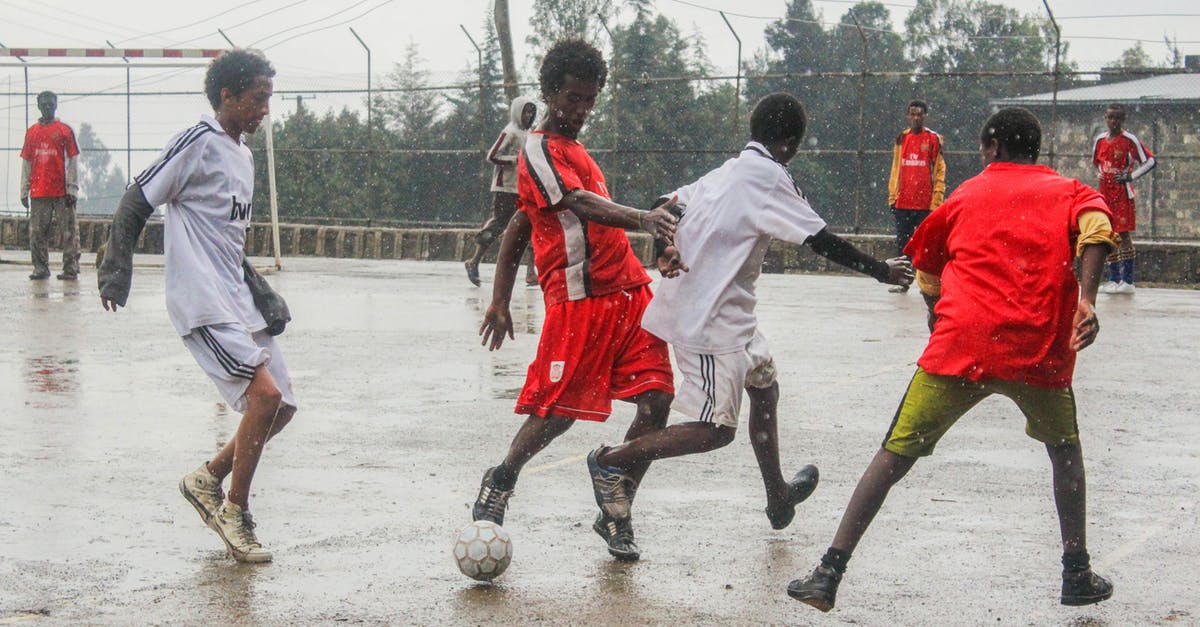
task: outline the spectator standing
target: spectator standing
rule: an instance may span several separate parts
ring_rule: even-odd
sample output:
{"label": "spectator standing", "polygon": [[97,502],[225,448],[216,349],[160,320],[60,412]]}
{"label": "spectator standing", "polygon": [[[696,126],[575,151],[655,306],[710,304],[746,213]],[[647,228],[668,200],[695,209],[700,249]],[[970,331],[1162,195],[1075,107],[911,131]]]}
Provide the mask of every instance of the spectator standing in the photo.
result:
{"label": "spectator standing", "polygon": [[48,248],[54,233],[62,247],[62,272],[56,276],[61,280],[76,280],[79,272],[79,247],[78,228],[75,213],[78,188],[77,158],[79,151],[73,130],[55,116],[58,95],[50,91],[43,91],[37,95],[37,105],[42,117],[27,130],[20,156],[22,160],[21,204],[29,210],[30,246],[34,271],[28,276],[32,280],[44,280],[50,277]]}
{"label": "spectator standing", "polygon": [[[917,99],[910,102],[907,108],[909,127],[900,133],[895,140],[888,187],[889,191],[888,202],[895,220],[897,252],[901,255],[912,234],[928,215],[942,203],[944,198],[946,166],[942,154],[942,137],[937,133],[925,127],[928,105],[925,101]],[[888,290],[893,293],[904,293],[909,289],[909,285],[896,285]]]}
{"label": "spectator standing", "polygon": [[1112,213],[1114,230],[1120,237],[1119,249],[1108,257],[1108,281],[1101,286],[1100,292],[1110,294],[1132,294],[1135,290],[1135,265],[1136,255],[1132,235],[1136,228],[1135,193],[1132,183],[1158,165],[1151,151],[1133,134],[1123,128],[1126,112],[1124,106],[1115,102],[1106,108],[1104,119],[1108,130],[1095,138],[1093,150],[1093,164],[1100,174],[1099,189]]}

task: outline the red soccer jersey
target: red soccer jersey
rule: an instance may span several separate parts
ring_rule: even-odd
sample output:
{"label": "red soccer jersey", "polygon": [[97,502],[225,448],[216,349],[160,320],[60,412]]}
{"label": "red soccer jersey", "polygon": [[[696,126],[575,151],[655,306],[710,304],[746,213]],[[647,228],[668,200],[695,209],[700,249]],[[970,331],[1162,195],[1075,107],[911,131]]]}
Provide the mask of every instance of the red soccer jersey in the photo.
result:
{"label": "red soccer jersey", "polygon": [[633,252],[624,230],[587,221],[559,204],[565,195],[580,188],[609,198],[602,172],[581,143],[573,139],[539,130],[528,133],[518,164],[518,208],[528,216],[532,226],[532,240],[539,277],[546,305],[608,294],[649,283],[650,278]]}
{"label": "red soccer jersey", "polygon": [[1100,191],[1113,213],[1113,230],[1122,233],[1136,230],[1135,193],[1133,184],[1116,182],[1116,175],[1123,173],[1132,173],[1137,167],[1153,158],[1151,151],[1133,134],[1126,130],[1116,137],[1110,137],[1107,132],[1100,135],[1095,140],[1093,154],[1093,164],[1100,172]]}
{"label": "red soccer jersey", "polygon": [[941,137],[935,131],[924,129],[918,133],[913,133],[907,129],[898,136],[894,158],[898,160],[898,167],[893,170],[896,197],[894,203],[894,208],[928,210],[940,203],[934,203],[935,188],[940,183],[944,187],[944,181],[937,181],[937,170],[941,156]]}
{"label": "red soccer jersey", "polygon": [[65,159],[77,156],[79,151],[72,129],[64,123],[56,119],[48,124],[37,123],[28,128],[20,157],[30,162],[31,173],[30,180],[30,196],[35,198],[58,197],[66,195],[65,176]]}
{"label": "red soccer jersey", "polygon": [[917,269],[942,277],[942,295],[935,307],[936,320],[931,337],[917,364],[931,374],[963,377],[975,381],[997,379],[1050,388],[1062,388],[1070,386],[1076,356],[1069,343],[1079,290],[1073,271],[1074,240],[1078,234],[1078,216],[1086,210],[1109,211],[1098,192],[1076,180],[1064,178],[1046,166],[995,162],[957,188],[950,198],[918,227],[905,249]]}

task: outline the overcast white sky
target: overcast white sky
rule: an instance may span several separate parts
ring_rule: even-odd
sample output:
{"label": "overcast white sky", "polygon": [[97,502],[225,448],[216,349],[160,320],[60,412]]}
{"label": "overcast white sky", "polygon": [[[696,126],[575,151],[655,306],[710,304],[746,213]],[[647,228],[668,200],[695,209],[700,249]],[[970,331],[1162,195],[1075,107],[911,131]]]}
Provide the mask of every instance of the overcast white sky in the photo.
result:
{"label": "overcast white sky", "polygon": [[[371,49],[375,85],[413,42],[417,44],[434,84],[454,84],[476,61],[476,53],[459,24],[481,42],[484,20],[491,16],[491,0],[215,0],[206,3],[178,0],[101,0],[90,3],[65,0],[1,0],[0,44],[10,47],[105,47],[108,40],[118,47],[227,47],[218,27],[238,45],[263,49],[278,69],[277,91],[366,87],[366,53],[348,30],[352,26]],[[1140,40],[1153,59],[1166,58],[1165,36],[1173,38],[1185,54],[1200,54],[1200,6],[1190,0],[1049,0],[1070,48],[1070,58],[1089,70],[1111,61]],[[724,11],[743,42],[743,59],[763,47],[763,28],[784,14],[786,0],[654,0],[655,9],[673,19],[685,32],[701,34],[707,45],[707,54],[720,74],[732,74],[736,67],[737,43],[717,11]],[[124,97],[103,98],[61,98],[59,115],[70,124],[91,123],[111,149],[126,146]],[[158,146],[208,108],[199,95],[171,99],[168,114],[140,112],[135,98],[132,144],[135,148]],[[65,92],[106,89],[115,94],[124,92],[125,70],[86,70],[42,67],[30,70],[30,89]],[[203,70],[157,70],[134,70],[134,90],[199,90]],[[24,96],[0,97],[0,128],[4,128],[4,147],[20,146],[25,124]],[[532,0],[510,0],[514,45],[523,68]],[[2,92],[23,92],[25,79],[21,68],[0,67]],[[827,24],[835,24],[853,0],[814,2]],[[305,103],[319,110],[362,101],[317,93]],[[1026,13],[1045,14],[1041,0],[992,0]],[[916,0],[885,1],[901,31],[903,20]],[[295,100],[278,98],[273,104],[277,116],[295,109]],[[132,168],[139,171],[154,155],[134,152]],[[9,151],[2,185],[9,190],[14,154]],[[47,62],[33,59],[31,65]]]}

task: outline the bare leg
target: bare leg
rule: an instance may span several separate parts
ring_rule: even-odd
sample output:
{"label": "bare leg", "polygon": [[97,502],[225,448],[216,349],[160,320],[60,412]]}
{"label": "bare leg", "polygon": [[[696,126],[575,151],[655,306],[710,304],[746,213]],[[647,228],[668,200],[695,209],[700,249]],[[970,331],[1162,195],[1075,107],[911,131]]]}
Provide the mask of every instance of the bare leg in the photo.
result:
{"label": "bare leg", "polygon": [[[624,442],[630,442],[644,435],[664,429],[668,420],[673,395],[657,390],[651,390],[629,399],[637,404],[637,412],[634,419],[624,437]],[[645,460],[627,467],[628,474],[639,484],[649,467],[650,460]]]}
{"label": "bare leg", "polygon": [[1086,549],[1086,489],[1085,474],[1081,446],[1077,444],[1059,446],[1045,446],[1052,463],[1054,496],[1060,524],[1060,529],[1064,554]]}
{"label": "bare leg", "polygon": [[750,402],[749,429],[751,442],[764,484],[769,508],[780,508],[789,500],[789,487],[783,476],[779,458],[777,424],[777,404],[779,396],[779,387],[777,382],[766,388],[746,387]]}
{"label": "bare leg", "polygon": [[726,445],[733,440],[736,432],[730,427],[705,422],[694,421],[674,425],[641,435],[620,445],[608,449],[596,459],[601,464],[627,470],[632,476],[634,468],[647,468],[650,462],[655,460],[711,451]]}
{"label": "bare leg", "polygon": [[246,393],[247,406],[238,429],[233,439],[234,453],[232,462],[231,483],[227,499],[244,508],[248,507],[248,497],[252,480],[265,443],[270,433],[281,399],[281,394],[265,365],[261,365],[256,368],[256,372]]}
{"label": "bare leg", "polygon": [[869,525],[881,507],[891,488],[902,478],[916,462],[917,458],[902,456],[881,448],[876,454],[860,479],[842,518],[831,546],[849,553],[854,550]]}
{"label": "bare leg", "polygon": [[[208,471],[222,481],[232,470],[237,438],[230,440],[207,465]],[[281,431],[291,421],[296,411],[296,407],[281,403],[276,412],[267,440],[269,441]]]}
{"label": "bare leg", "polygon": [[528,461],[547,446],[556,438],[564,433],[573,425],[575,421],[567,418],[555,417],[540,418],[535,416],[528,416],[512,441],[503,463],[515,472],[519,471]]}

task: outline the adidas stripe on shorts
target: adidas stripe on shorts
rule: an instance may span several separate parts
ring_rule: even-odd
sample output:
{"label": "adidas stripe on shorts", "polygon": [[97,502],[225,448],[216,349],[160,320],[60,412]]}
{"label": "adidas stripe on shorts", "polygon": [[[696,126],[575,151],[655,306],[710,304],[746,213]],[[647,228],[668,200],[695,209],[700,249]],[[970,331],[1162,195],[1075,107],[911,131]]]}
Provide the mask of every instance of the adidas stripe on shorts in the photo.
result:
{"label": "adidas stripe on shorts", "polygon": [[194,328],[188,335],[182,336],[183,341],[197,362],[214,382],[228,405],[236,411],[244,413],[246,406],[246,391],[258,366],[264,363],[282,394],[282,403],[295,407],[296,403],[292,393],[291,381],[284,358],[275,338],[265,330],[251,333],[243,325],[234,323],[223,323]]}
{"label": "adidas stripe on shorts", "polygon": [[673,346],[678,374],[682,376],[682,383],[678,384],[672,408],[697,420],[737,428],[744,389],[748,387],[763,388],[771,386],[776,381],[776,371],[765,337],[756,330],[754,337],[742,351],[715,355],[695,353]]}

